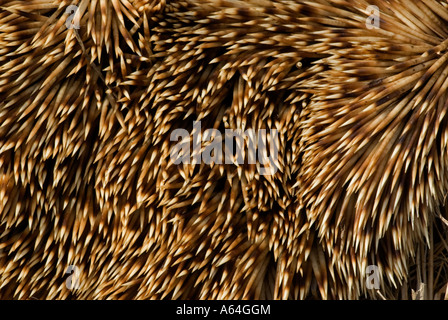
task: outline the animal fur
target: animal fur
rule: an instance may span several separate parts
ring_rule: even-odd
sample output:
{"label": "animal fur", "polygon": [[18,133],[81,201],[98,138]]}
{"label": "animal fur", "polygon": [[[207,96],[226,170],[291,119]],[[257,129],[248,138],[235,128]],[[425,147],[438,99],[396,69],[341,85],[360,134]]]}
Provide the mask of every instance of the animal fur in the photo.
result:
{"label": "animal fur", "polygon": [[[446,113],[448,106],[448,1],[369,0],[265,1],[249,0],[135,0],[0,1],[0,297],[24,299],[178,299],[356,299],[377,294],[366,287],[367,265],[379,267],[382,294],[398,289],[410,279],[412,260],[433,241],[431,229],[443,210],[448,189],[448,127]],[[181,127],[191,132],[193,121],[201,121],[203,129],[277,129],[280,135],[278,170],[273,176],[259,175],[255,165],[207,164],[172,164],[170,132]],[[379,6],[380,29],[366,28],[367,6]],[[68,5],[79,6],[80,29],[67,29]],[[70,291],[66,284],[68,266],[79,267],[79,288]]]}

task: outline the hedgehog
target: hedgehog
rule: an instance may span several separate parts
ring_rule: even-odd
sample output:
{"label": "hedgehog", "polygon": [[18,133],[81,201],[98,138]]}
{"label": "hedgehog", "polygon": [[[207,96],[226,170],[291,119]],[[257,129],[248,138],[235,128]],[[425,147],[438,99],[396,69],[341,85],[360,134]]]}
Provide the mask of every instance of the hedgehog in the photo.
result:
{"label": "hedgehog", "polygon": [[[447,299],[446,233],[448,226],[445,200],[448,189],[447,118],[448,2],[443,0],[406,1],[402,0],[296,0],[113,0],[38,0],[22,1],[0,0],[0,299],[409,299]],[[177,142],[171,139],[172,131],[182,128],[194,136],[194,122],[201,121],[201,130],[276,130],[279,134],[275,174],[261,176],[256,163],[175,163],[170,154]],[[377,282],[373,289],[369,282],[373,265]],[[204,150],[211,141],[201,140],[199,149]],[[250,144],[246,138],[238,147]]]}

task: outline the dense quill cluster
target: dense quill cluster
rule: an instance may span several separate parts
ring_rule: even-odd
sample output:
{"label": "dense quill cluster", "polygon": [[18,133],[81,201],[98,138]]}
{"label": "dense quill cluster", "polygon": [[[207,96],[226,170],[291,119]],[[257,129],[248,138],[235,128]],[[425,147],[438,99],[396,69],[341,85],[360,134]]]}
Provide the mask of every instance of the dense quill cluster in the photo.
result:
{"label": "dense quill cluster", "polygon": [[[20,1],[0,0],[0,298],[189,299],[348,299],[376,296],[366,287],[367,265],[378,265],[383,297],[411,279],[414,256],[419,262],[426,249],[442,258],[445,248],[434,243],[433,226],[444,214],[445,195],[448,191],[448,1],[427,0],[417,1],[399,0],[273,0],[141,0],[40,0]],[[192,132],[193,121],[201,121],[203,129],[278,129],[279,135],[278,171],[273,175],[260,175],[255,164],[174,164],[170,157],[172,130],[182,128]],[[367,6],[379,6],[381,28],[366,28]],[[80,29],[67,29],[68,5],[77,5]],[[68,266],[79,268],[79,287],[71,291],[66,284]],[[442,260],[437,279],[446,281]],[[435,237],[445,244],[445,233]]]}

